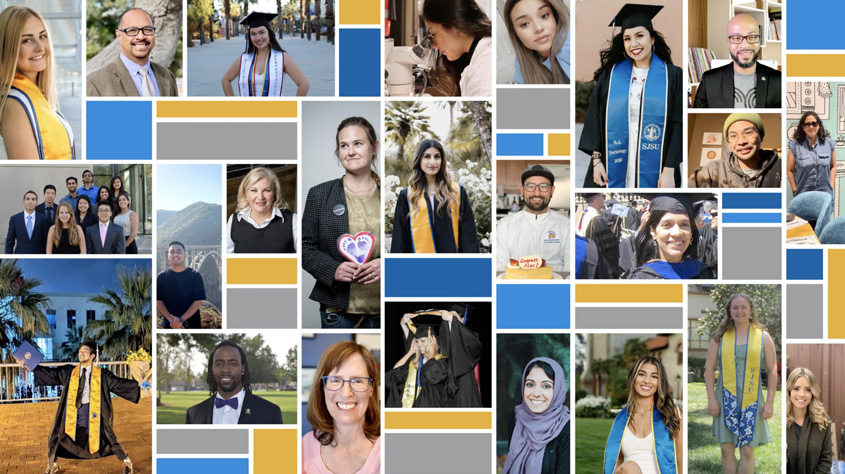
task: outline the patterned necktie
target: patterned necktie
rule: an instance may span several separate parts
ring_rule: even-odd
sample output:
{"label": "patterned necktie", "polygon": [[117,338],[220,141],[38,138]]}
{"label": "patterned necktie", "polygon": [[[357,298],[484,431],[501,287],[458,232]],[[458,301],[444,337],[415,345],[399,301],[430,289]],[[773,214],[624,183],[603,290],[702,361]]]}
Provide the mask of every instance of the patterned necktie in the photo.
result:
{"label": "patterned necktie", "polygon": [[32,238],[33,228],[33,221],[32,223],[33,216],[28,214],[27,218],[26,227],[28,235],[29,240],[30,239]]}
{"label": "patterned necktie", "polygon": [[154,87],[151,80],[149,76],[149,69],[146,65],[139,68],[139,73],[142,77],[142,97],[155,97],[156,95]]}

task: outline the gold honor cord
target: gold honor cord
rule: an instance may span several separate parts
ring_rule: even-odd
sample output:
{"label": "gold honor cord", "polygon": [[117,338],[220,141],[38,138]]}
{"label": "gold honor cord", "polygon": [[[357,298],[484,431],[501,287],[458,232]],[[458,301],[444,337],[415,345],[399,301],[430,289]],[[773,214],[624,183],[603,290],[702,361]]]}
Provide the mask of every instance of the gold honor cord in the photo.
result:
{"label": "gold honor cord", "polygon": [[[89,446],[89,452],[93,454],[99,451],[100,433],[101,387],[102,383],[101,378],[101,368],[92,366],[90,387],[89,420],[89,438],[88,442]],[[75,441],[76,429],[76,423],[78,412],[76,406],[78,387],[79,389],[79,378],[80,366],[76,366],[73,371],[68,389],[68,396],[66,404],[65,432],[71,439]]]}

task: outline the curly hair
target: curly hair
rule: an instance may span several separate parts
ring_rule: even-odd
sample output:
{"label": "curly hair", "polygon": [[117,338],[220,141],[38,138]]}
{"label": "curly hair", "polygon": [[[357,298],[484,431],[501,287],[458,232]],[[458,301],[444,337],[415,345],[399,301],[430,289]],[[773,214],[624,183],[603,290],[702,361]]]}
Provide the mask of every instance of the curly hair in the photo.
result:
{"label": "curly hair", "polygon": [[[610,46],[600,52],[601,66],[594,72],[593,77],[594,82],[598,82],[599,78],[605,71],[609,71],[616,64],[623,61],[627,58],[624,45],[624,29],[613,38]],[[671,58],[671,50],[662,34],[656,31],[651,27],[645,26],[646,29],[654,40],[654,53],[667,64],[673,64]]]}
{"label": "curly hair", "polygon": [[[807,411],[811,422],[816,424],[821,431],[824,431],[829,419],[828,415],[820,399],[820,389],[815,376],[811,370],[807,368],[796,368],[788,375],[786,391],[789,396],[799,378],[805,378],[809,384],[812,395]],[[787,410],[786,410],[788,426],[792,425],[795,421],[792,411],[793,410],[791,400],[787,405]]]}
{"label": "curly hair", "polygon": [[825,141],[825,138],[830,136],[830,134],[824,127],[824,125],[817,113],[813,111],[809,111],[804,113],[799,121],[798,126],[794,134],[794,140],[799,143],[803,143],[807,138],[803,125],[810,116],[814,117],[818,124],[819,128],[817,135],[820,144],[824,145]]}
{"label": "curly hair", "polygon": [[746,294],[738,293],[731,296],[727,302],[725,308],[725,315],[723,319],[715,330],[709,335],[715,342],[720,342],[723,335],[730,329],[734,327],[734,325],[730,310],[733,300],[737,298],[743,298],[749,303],[751,311],[751,316],[750,323],[761,329],[765,329],[763,325],[758,321],[754,303],[752,298]]}
{"label": "curly hair", "polygon": [[679,434],[681,429],[681,420],[679,415],[677,406],[670,394],[670,388],[666,371],[661,361],[657,358],[651,355],[647,355],[639,358],[630,369],[627,382],[628,390],[628,398],[626,404],[626,408],[629,413],[633,413],[635,400],[637,395],[634,387],[637,375],[641,368],[645,364],[652,364],[657,367],[659,380],[657,390],[654,395],[654,405],[661,414],[661,418],[675,440]]}

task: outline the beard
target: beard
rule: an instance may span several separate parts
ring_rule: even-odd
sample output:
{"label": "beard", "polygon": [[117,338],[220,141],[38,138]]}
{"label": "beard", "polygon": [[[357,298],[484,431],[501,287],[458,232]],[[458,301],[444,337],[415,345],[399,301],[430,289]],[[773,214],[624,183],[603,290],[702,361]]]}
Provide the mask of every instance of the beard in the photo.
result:
{"label": "beard", "polygon": [[547,209],[550,203],[550,199],[543,199],[538,203],[534,202],[530,199],[525,199],[525,206],[529,209],[535,212],[539,212],[543,211]]}
{"label": "beard", "polygon": [[[730,54],[734,63],[738,65],[740,68],[747,69],[755,66],[761,51],[762,50],[758,49],[750,60],[746,62],[742,62],[737,55],[732,52]],[[744,49],[739,52],[745,51]]]}

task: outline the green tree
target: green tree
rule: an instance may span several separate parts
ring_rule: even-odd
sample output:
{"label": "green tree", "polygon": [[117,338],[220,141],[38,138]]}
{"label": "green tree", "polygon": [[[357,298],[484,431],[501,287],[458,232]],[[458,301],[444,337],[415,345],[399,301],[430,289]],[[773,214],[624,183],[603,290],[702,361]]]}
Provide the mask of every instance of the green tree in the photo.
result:
{"label": "green tree", "polygon": [[213,0],[188,0],[188,7],[187,11],[189,34],[189,38],[193,32],[198,32],[200,37],[200,46],[204,41],[204,29],[206,21],[213,12]]}
{"label": "green tree", "polygon": [[67,329],[65,333],[66,341],[61,344],[58,353],[58,360],[65,362],[72,362],[76,361],[79,348],[82,343],[86,341],[86,332],[84,327],[74,326]]}
{"label": "green tree", "polygon": [[4,363],[13,362],[12,354],[23,341],[34,343],[34,339],[38,334],[47,335],[50,331],[50,327],[44,312],[48,309],[50,301],[48,297],[33,290],[42,284],[38,278],[25,278],[16,260],[10,259],[0,260],[0,352]]}
{"label": "green tree", "polygon": [[717,311],[706,310],[704,316],[699,319],[699,325],[696,331],[701,335],[708,335],[715,330],[725,317],[725,309],[728,301],[732,295],[739,293],[747,294],[753,301],[756,315],[758,320],[766,329],[772,338],[778,351],[781,347],[782,312],[781,307],[781,286],[774,284],[767,285],[751,284],[738,284],[736,285],[716,285],[711,292],[710,298],[718,309]]}
{"label": "green tree", "polygon": [[388,103],[386,110],[385,125],[387,133],[386,137],[398,146],[398,160],[402,163],[405,159],[406,147],[409,142],[422,135],[440,140],[430,127],[430,116],[425,113],[426,106],[420,101],[393,101]]}
{"label": "green tree", "polygon": [[93,297],[88,300],[106,307],[104,319],[91,321],[88,325],[91,336],[102,348],[101,352],[113,360],[123,360],[128,351],[135,351],[143,347],[149,353],[152,348],[152,324],[151,293],[152,279],[151,272],[138,270],[132,271],[120,269],[118,275],[121,287],[121,295],[112,290],[106,290],[101,294]]}
{"label": "green tree", "polygon": [[295,382],[297,379],[297,365],[298,361],[297,346],[289,347],[286,357],[285,363],[280,370],[279,380],[283,386],[292,381]]}

